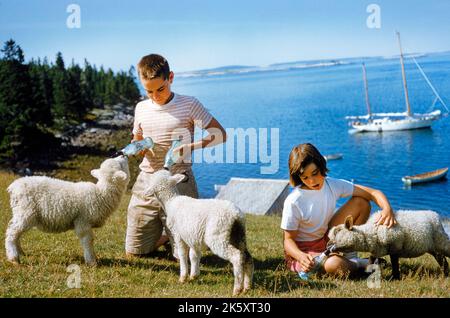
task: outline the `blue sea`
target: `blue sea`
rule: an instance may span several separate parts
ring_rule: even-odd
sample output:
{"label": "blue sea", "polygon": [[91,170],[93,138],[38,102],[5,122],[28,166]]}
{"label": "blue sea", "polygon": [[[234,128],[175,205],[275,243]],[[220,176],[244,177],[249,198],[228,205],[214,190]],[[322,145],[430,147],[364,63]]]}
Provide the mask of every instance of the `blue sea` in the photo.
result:
{"label": "blue sea", "polygon": [[[231,177],[288,179],[288,155],[293,146],[307,142],[314,143],[323,154],[343,153],[343,160],[328,161],[329,176],[345,179],[384,191],[394,209],[432,209],[450,218],[450,183],[447,179],[408,188],[403,185],[401,178],[406,175],[416,174],[450,166],[450,117],[442,118],[429,129],[394,132],[350,134],[345,115],[365,115],[366,111],[361,62],[366,64],[370,99],[373,112],[405,112],[405,105],[399,57],[360,58],[308,63],[294,63],[278,64],[271,67],[234,67],[176,75],[172,89],[178,93],[196,96],[225,128],[279,128],[279,170],[273,174],[261,174],[261,167],[269,165],[262,163],[195,163],[194,168],[201,197],[215,197],[214,184],[226,184]],[[423,55],[415,57],[446,104],[450,106],[450,52]],[[421,113],[429,111],[434,99],[433,93],[411,59],[406,59],[405,63],[410,101],[414,113]],[[434,109],[446,110],[437,104]]]}

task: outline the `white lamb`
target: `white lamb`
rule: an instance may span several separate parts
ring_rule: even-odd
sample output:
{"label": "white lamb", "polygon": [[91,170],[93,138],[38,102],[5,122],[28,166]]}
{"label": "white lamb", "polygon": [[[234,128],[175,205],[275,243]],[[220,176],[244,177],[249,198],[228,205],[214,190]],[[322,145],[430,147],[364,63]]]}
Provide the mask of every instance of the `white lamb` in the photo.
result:
{"label": "white lamb", "polygon": [[330,240],[328,244],[335,244],[337,251],[352,251],[371,252],[371,260],[390,254],[392,269],[392,274],[394,279],[400,279],[398,258],[411,258],[420,256],[426,253],[431,253],[442,268],[446,277],[448,274],[448,265],[445,256],[450,257],[450,240],[444,229],[439,216],[436,212],[430,211],[404,211],[400,210],[394,214],[398,224],[389,229],[385,225],[376,226],[375,221],[377,214],[372,215],[369,219],[366,224],[353,226],[353,220],[351,216],[347,217],[344,224],[333,227],[328,234]]}
{"label": "white lamb", "polygon": [[99,181],[95,184],[90,182],[72,182],[41,176],[25,177],[15,180],[8,188],[13,216],[7,228],[5,243],[7,258],[12,263],[19,264],[19,257],[23,252],[20,246],[20,236],[26,231],[34,227],[46,232],[58,233],[74,229],[81,242],[84,252],[85,262],[89,265],[96,265],[96,259],[93,248],[93,237],[92,228],[101,227],[113,211],[117,209],[129,181],[128,160],[124,155],[116,158],[106,159],[98,169],[91,170],[91,174]]}
{"label": "white lamb", "polygon": [[180,282],[185,282],[188,274],[188,253],[191,262],[190,279],[194,279],[200,272],[200,261],[202,248],[206,246],[216,255],[231,262],[233,266],[234,280],[233,296],[251,288],[251,284],[253,272],[253,260],[247,248],[244,219],[242,212],[232,203],[226,200],[208,199],[196,199],[186,196],[179,195],[176,187],[177,183],[184,181],[186,176],[181,174],[171,175],[169,171],[161,170],[154,173],[146,186],[145,196],[155,195],[162,205],[166,214],[166,224],[173,238],[180,262]]}

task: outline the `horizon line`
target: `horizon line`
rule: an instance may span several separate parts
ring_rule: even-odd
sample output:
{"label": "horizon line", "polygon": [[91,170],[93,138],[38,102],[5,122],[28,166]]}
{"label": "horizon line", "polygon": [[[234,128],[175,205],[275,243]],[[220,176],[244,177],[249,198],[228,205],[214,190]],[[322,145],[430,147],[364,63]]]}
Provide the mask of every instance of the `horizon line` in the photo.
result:
{"label": "horizon line", "polygon": [[[240,67],[257,68],[273,66],[294,63],[302,62],[321,61],[334,61],[350,59],[379,58],[383,58],[396,57],[401,55],[399,54],[394,54],[392,55],[371,55],[355,56],[337,57],[333,58],[313,59],[315,58],[308,59],[288,61],[282,62],[278,62],[262,65],[254,65],[234,64],[222,65],[209,68],[197,69],[189,70],[187,71],[175,72],[179,74],[195,72],[214,70],[227,67]],[[450,49],[444,49],[446,50],[438,51],[418,52],[404,53],[403,56],[416,55],[430,55],[435,54],[450,53]]]}

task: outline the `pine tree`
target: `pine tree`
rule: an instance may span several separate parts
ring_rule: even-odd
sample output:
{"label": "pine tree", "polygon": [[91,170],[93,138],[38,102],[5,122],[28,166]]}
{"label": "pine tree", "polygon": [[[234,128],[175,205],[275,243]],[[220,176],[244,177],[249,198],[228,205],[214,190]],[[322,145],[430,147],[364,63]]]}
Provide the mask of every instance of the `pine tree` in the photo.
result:
{"label": "pine tree", "polygon": [[95,93],[95,71],[94,69],[85,58],[84,63],[84,69],[81,75],[81,83],[82,93],[86,110],[87,111],[93,108],[95,103],[94,101]]}
{"label": "pine tree", "polygon": [[34,144],[32,138],[36,128],[33,117],[33,106],[31,83],[27,65],[23,64],[24,60],[24,55],[22,50],[12,39],[5,43],[0,61],[0,157],[7,158],[14,161],[22,157]]}
{"label": "pine tree", "polygon": [[2,60],[7,61],[15,61],[21,64],[23,64],[24,60],[24,55],[22,50],[20,46],[16,45],[14,40],[11,39],[6,42],[4,47],[1,51],[3,54]]}
{"label": "pine tree", "polygon": [[95,65],[91,66],[87,60],[84,61],[84,69],[73,62],[70,67],[66,68],[62,54],[57,52],[55,64],[50,65],[47,60],[33,60],[27,65],[24,61],[24,54],[21,48],[12,39],[5,42],[0,57],[0,159],[18,160],[36,152],[44,145],[48,146],[54,139],[48,132],[50,127],[61,129],[70,124],[79,123],[91,107],[102,107],[106,104],[113,105],[120,102],[125,103],[136,102],[140,95],[135,79],[135,71],[132,66],[128,72],[121,71],[115,74],[110,68],[106,72],[102,65],[99,70]]}
{"label": "pine tree", "polygon": [[107,105],[111,105],[115,104],[118,100],[117,95],[117,86],[113,71],[109,68],[107,74],[106,72],[105,81],[104,102]]}
{"label": "pine tree", "polygon": [[51,112],[51,98],[50,100],[51,87],[48,87],[50,81],[49,77],[48,72],[45,68],[41,63],[39,59],[36,63],[33,59],[28,65],[31,84],[31,98],[33,102],[33,110],[31,115],[34,121],[37,125],[41,125],[45,127],[52,126],[53,122]]}
{"label": "pine tree", "polygon": [[105,99],[106,83],[106,74],[103,67],[101,65],[100,70],[96,71],[95,92],[95,101],[97,106],[99,107],[103,107],[105,103]]}
{"label": "pine tree", "polygon": [[66,89],[68,85],[68,77],[66,72],[63,58],[61,52],[57,52],[55,64],[52,68],[53,99],[52,109],[52,115],[56,124],[57,128],[63,128],[67,123],[69,118],[67,116],[66,106],[68,102],[68,98]]}
{"label": "pine tree", "polygon": [[67,116],[71,119],[78,122],[82,120],[83,117],[86,112],[86,107],[83,95],[81,84],[81,77],[82,71],[79,66],[72,62],[71,67],[67,71],[67,81],[66,94],[67,98],[66,111]]}
{"label": "pine tree", "polygon": [[51,109],[54,102],[53,99],[53,83],[52,79],[51,68],[46,57],[43,60],[41,72],[41,77],[43,82],[43,86],[44,96],[47,104],[50,111],[51,123],[53,123],[53,118],[51,115]]}
{"label": "pine tree", "polygon": [[134,103],[139,99],[140,95],[141,95],[138,87],[136,83],[135,70],[136,69],[132,66],[131,66],[128,72],[127,80],[125,85],[126,85],[125,91],[124,94],[125,98],[130,102]]}

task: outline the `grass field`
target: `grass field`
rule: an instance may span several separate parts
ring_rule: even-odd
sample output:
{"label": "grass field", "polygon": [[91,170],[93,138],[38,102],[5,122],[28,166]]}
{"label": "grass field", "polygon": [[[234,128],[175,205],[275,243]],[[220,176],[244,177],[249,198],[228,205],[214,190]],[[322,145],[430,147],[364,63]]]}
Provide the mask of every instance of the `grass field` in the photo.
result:
{"label": "grass field", "polygon": [[[112,215],[103,228],[95,230],[95,246],[99,264],[96,268],[86,267],[83,263],[81,247],[73,231],[60,234],[46,234],[34,229],[23,236],[22,245],[27,255],[21,259],[22,263],[19,267],[11,265],[5,260],[4,240],[5,230],[11,214],[6,188],[17,176],[7,172],[0,172],[0,231],[1,235],[0,262],[0,297],[231,297],[233,279],[231,265],[208,252],[204,252],[201,264],[201,274],[198,280],[182,284],[178,282],[179,267],[177,262],[169,260],[163,248],[150,257],[129,260],[125,257],[124,248],[127,204],[130,198],[130,190],[125,196],[118,211]],[[415,259],[402,259],[400,268],[403,276],[401,281],[389,281],[391,272],[389,266],[382,271],[382,280],[379,288],[369,288],[366,279],[339,279],[325,276],[312,278],[308,283],[302,283],[296,275],[285,270],[283,258],[280,224],[280,217],[247,216],[247,228],[249,249],[255,261],[254,288],[248,293],[239,297],[440,297],[450,297],[450,279],[444,277],[434,259],[428,254]],[[70,180],[94,180],[88,173],[92,168],[97,167],[103,158],[99,156],[79,156],[67,162],[53,175]],[[66,270],[70,264],[80,265],[81,274],[81,288],[67,288],[67,281],[71,273]],[[138,161],[132,161],[133,178],[136,174]]]}

